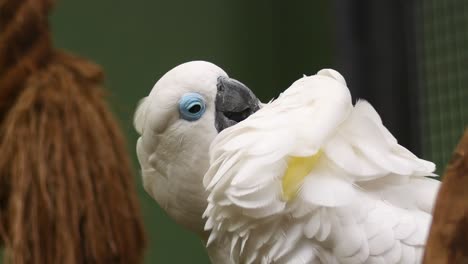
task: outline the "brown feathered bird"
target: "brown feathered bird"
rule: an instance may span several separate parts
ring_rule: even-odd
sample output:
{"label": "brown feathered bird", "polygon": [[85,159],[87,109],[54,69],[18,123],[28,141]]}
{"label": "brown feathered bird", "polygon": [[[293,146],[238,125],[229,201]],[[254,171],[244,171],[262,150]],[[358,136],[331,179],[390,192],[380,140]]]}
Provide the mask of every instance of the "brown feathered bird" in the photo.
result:
{"label": "brown feathered bird", "polygon": [[0,0],[0,239],[5,249],[6,263],[65,263],[69,264],[88,263],[139,263],[142,259],[145,240],[135,188],[123,137],[105,102],[101,85],[104,75],[98,66],[84,59],[57,50],[52,47],[47,16],[53,4],[53,0]]}

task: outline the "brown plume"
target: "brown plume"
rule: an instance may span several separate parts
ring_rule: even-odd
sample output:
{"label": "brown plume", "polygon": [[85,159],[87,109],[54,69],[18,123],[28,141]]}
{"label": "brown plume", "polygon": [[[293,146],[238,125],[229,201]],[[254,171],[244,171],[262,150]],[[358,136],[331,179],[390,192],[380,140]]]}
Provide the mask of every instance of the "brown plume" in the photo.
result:
{"label": "brown plume", "polygon": [[0,239],[3,244],[7,263],[71,263],[141,263],[145,241],[137,196],[123,137],[104,100],[101,84],[104,75],[98,66],[81,58],[58,51],[52,48],[47,16],[53,0],[0,0]]}
{"label": "brown plume", "polygon": [[449,164],[446,169],[441,187],[435,205],[433,220],[428,240],[425,251],[424,264],[463,264],[468,263],[468,160],[468,128],[467,128],[455,151]]}

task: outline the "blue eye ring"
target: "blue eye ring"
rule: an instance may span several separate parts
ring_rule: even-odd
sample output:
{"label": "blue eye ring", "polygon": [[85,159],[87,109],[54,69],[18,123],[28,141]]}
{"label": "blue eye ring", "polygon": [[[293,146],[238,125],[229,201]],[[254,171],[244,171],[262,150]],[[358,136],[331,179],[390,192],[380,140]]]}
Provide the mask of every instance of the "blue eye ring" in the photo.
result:
{"label": "blue eye ring", "polygon": [[201,118],[201,117],[204,113],[206,109],[206,105],[204,99],[200,94],[196,93],[187,93],[183,95],[179,101],[179,111],[180,115],[184,120],[191,121],[195,121]]}

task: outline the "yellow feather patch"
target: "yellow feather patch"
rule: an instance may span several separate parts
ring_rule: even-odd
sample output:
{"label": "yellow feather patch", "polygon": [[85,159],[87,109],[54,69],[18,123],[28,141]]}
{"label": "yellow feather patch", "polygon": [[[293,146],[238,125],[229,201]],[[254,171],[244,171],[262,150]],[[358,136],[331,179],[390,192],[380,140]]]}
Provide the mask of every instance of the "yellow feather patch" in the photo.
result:
{"label": "yellow feather patch", "polygon": [[316,154],[311,156],[305,157],[290,157],[288,163],[288,167],[282,179],[283,200],[288,201],[292,199],[296,196],[300,186],[305,176],[307,176],[313,168],[317,162],[322,153],[320,149]]}

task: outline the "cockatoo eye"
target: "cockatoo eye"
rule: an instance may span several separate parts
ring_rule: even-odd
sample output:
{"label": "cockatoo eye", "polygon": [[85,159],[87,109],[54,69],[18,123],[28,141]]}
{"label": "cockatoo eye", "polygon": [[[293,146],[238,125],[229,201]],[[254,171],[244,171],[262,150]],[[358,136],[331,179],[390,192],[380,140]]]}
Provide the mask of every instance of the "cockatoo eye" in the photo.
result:
{"label": "cockatoo eye", "polygon": [[189,121],[195,121],[199,119],[204,114],[206,106],[203,98],[200,94],[196,93],[188,93],[183,95],[179,101],[179,112],[182,119]]}

